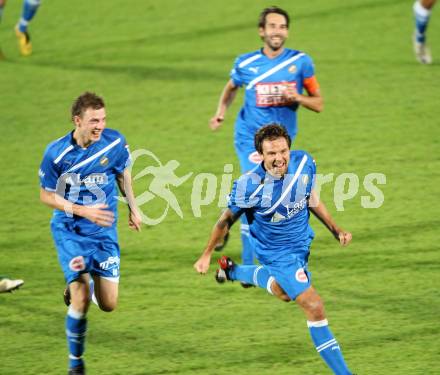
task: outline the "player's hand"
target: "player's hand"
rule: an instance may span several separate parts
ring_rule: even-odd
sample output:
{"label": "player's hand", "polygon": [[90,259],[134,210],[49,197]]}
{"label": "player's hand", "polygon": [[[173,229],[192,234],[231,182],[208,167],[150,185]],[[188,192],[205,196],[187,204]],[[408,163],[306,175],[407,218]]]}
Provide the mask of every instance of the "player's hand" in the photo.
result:
{"label": "player's hand", "polygon": [[352,234],[350,232],[346,232],[342,230],[338,233],[338,238],[341,245],[342,246],[346,246],[351,242],[352,238]]}
{"label": "player's hand", "polygon": [[206,274],[209,268],[210,264],[211,256],[209,255],[203,254],[197,261],[193,266],[196,271],[197,272],[201,274]]}
{"label": "player's hand", "polygon": [[210,125],[211,130],[215,131],[216,130],[221,126],[224,120],[224,116],[220,116],[215,115],[217,116],[212,117],[209,122],[209,127]]}
{"label": "player's hand", "polygon": [[113,212],[107,209],[109,205],[103,204],[98,204],[91,206],[83,206],[83,215],[81,215],[97,225],[104,227],[110,227],[113,223],[115,219]]}
{"label": "player's hand", "polygon": [[141,231],[141,227],[142,221],[141,215],[137,211],[133,210],[131,210],[129,214],[129,218],[128,223],[130,228],[139,232]]}
{"label": "player's hand", "polygon": [[288,84],[287,84],[285,89],[282,94],[285,99],[290,103],[298,102],[300,95],[297,91],[294,85]]}

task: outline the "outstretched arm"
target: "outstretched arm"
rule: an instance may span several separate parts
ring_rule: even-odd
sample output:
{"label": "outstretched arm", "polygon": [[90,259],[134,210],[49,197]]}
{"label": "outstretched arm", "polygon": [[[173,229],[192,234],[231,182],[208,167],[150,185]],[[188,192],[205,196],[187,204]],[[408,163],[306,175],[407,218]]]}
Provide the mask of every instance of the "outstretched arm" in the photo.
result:
{"label": "outstretched arm", "polygon": [[40,187],[40,201],[52,208],[64,211],[69,214],[75,215],[83,217],[100,226],[109,227],[114,223],[114,215],[112,211],[105,209],[109,206],[105,204],[98,204],[94,206],[86,206],[75,204],[65,199],[61,196],[53,192],[48,191]]}
{"label": "outstretched arm", "polygon": [[218,129],[223,121],[227,110],[232,103],[235,97],[238,90],[238,86],[235,86],[232,80],[229,80],[225,86],[219,100],[217,110],[214,116],[210,119],[209,124],[211,129],[214,130]]}
{"label": "outstretched arm", "polygon": [[195,270],[200,273],[204,274],[208,271],[212,254],[217,244],[222,241],[224,237],[227,233],[229,229],[233,224],[239,217],[233,214],[233,213],[230,209],[226,209],[222,214],[212,230],[208,243],[205,248],[201,256],[194,265]]}
{"label": "outstretched arm", "polygon": [[142,221],[141,216],[139,212],[133,191],[131,174],[129,168],[126,168],[123,172],[117,175],[117,182],[120,192],[125,197],[128,204],[129,212],[129,227],[137,231],[141,231],[141,225]]}
{"label": "outstretched arm", "polygon": [[309,202],[309,209],[328,229],[339,242],[342,246],[346,246],[351,242],[352,238],[352,234],[343,230],[344,229],[339,228],[331,216],[323,202],[321,202],[318,195],[313,188]]}

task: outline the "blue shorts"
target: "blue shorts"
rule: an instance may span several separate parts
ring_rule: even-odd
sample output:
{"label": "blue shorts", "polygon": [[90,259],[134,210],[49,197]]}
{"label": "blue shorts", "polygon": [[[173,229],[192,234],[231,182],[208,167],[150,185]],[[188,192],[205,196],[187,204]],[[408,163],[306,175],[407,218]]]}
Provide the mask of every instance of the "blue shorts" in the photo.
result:
{"label": "blue shorts", "polygon": [[250,142],[245,142],[235,141],[234,144],[237,155],[239,160],[242,173],[245,173],[253,169],[261,163],[262,159],[259,154],[255,149],[254,143]]}
{"label": "blue shorts", "polygon": [[307,260],[301,257],[300,257],[287,262],[278,262],[263,266],[268,270],[270,274],[292,300],[295,300],[297,296],[301,294],[311,286],[311,275],[307,269]]}
{"label": "blue shorts", "polygon": [[114,282],[118,282],[120,274],[120,250],[117,241],[116,227],[92,235],[84,236],[77,233],[66,223],[55,223],[51,222],[51,229],[58,255],[59,260],[66,282],[69,283],[79,278],[82,273],[88,273],[102,277]]}

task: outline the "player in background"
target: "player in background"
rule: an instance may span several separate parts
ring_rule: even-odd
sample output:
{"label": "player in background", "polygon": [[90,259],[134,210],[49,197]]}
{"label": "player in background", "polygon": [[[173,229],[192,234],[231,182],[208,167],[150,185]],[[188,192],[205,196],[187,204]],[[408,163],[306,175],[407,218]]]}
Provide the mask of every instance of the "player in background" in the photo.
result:
{"label": "player in background", "polygon": [[116,308],[118,296],[118,286],[120,271],[120,251],[117,238],[117,185],[123,196],[127,199],[129,210],[128,226],[138,232],[141,228],[141,217],[135,202],[129,168],[130,158],[128,146],[122,134],[115,130],[106,128],[106,113],[103,99],[92,93],[86,92],[77,98],[73,104],[71,114],[75,129],[47,146],[39,172],[40,180],[40,198],[43,203],[54,209],[51,225],[52,234],[58,254],[59,261],[69,288],[71,301],[66,318],[66,331],[69,350],[69,375],[85,374],[83,355],[87,324],[86,315],[92,297],[101,310],[109,312]]}
{"label": "player in background", "polygon": [[[256,51],[238,56],[235,62],[228,81],[222,92],[215,115],[211,118],[209,123],[212,130],[218,129],[223,122],[228,108],[233,101],[239,88],[243,87],[245,91],[244,103],[238,115],[235,123],[234,144],[240,162],[241,172],[245,173],[255,167],[261,161],[260,156],[254,147],[254,135],[262,125],[274,122],[283,124],[286,128],[292,141],[297,133],[297,111],[300,106],[316,112],[321,112],[323,108],[323,100],[321,96],[312,60],[306,53],[284,47],[289,31],[290,19],[287,12],[277,7],[271,7],[263,10],[259,17],[258,26],[259,35],[263,42],[263,47]],[[244,264],[253,264],[253,251],[249,241],[249,226],[243,214],[241,228],[241,235],[243,247],[242,260]]]}
{"label": "player in background", "polygon": [[426,42],[426,33],[432,9],[437,1],[435,0],[416,0],[413,7],[415,22],[415,30],[413,36],[413,45],[416,58],[420,63],[425,64],[432,64],[432,58],[430,50]]}
{"label": "player in background", "polygon": [[317,351],[336,375],[352,375],[345,362],[339,345],[329,328],[323,302],[311,283],[310,274],[307,270],[310,246],[314,236],[313,231],[309,224],[310,211],[325,225],[343,247],[351,243],[352,235],[338,227],[313,188],[316,171],[316,166],[312,156],[303,151],[290,151],[291,141],[289,136],[282,126],[273,124],[260,128],[255,137],[255,146],[263,161],[252,171],[244,175],[235,181],[229,202],[229,207],[220,217],[212,232],[207,245],[194,267],[197,272],[204,274],[208,271],[212,254],[216,243],[222,238],[239,216],[246,215],[250,224],[250,238],[254,245],[256,256],[261,265],[237,265],[229,258],[223,255],[219,261],[220,267],[216,275],[217,281],[236,280],[258,286],[285,301],[294,300],[302,309],[306,315],[308,328]]}
{"label": "player in background", "polygon": [[[28,56],[32,54],[32,45],[30,40],[30,36],[28,30],[28,25],[35,15],[40,5],[41,0],[23,0],[23,6],[21,16],[15,28],[15,32],[18,42],[20,53],[24,56]],[[1,21],[3,10],[6,4],[6,0],[0,0],[0,21]],[[0,59],[4,57],[0,49]]]}

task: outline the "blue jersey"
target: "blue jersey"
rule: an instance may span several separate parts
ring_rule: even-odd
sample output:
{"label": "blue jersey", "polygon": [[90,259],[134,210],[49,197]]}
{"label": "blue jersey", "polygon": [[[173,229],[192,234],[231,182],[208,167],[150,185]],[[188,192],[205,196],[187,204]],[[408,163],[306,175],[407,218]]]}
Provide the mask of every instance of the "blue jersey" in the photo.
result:
{"label": "blue jersey", "polygon": [[291,85],[301,94],[307,81],[314,77],[314,66],[311,58],[303,52],[285,48],[280,55],[272,59],[268,58],[261,50],[239,56],[236,60],[230,75],[231,79],[236,86],[245,88],[245,95],[244,104],[239,113],[235,125],[235,141],[249,143],[253,146],[255,134],[260,127],[275,122],[284,125],[293,141],[297,132],[297,114],[298,104],[289,104],[282,94],[287,84]]}
{"label": "blue jersey", "polygon": [[[124,137],[116,130],[104,129],[98,142],[92,143],[88,148],[82,148],[78,146],[72,136],[73,132],[49,144],[45,151],[39,172],[41,188],[56,193],[73,203],[81,205],[90,205],[102,203],[106,203],[116,216],[117,212],[118,194],[115,182],[117,175],[121,174],[130,163],[130,154]],[[111,228],[103,228],[84,218],[55,209],[52,223],[66,223],[76,234],[87,235],[115,228],[116,220]]]}
{"label": "blue jersey", "polygon": [[235,181],[230,198],[228,207],[236,215],[245,214],[249,223],[250,236],[258,259],[262,264],[270,264],[277,261],[291,260],[292,256],[307,257],[314,234],[309,224],[308,200],[312,190],[316,173],[316,166],[312,156],[304,151],[292,151],[287,172],[282,178],[276,178],[268,174],[261,164]]}

